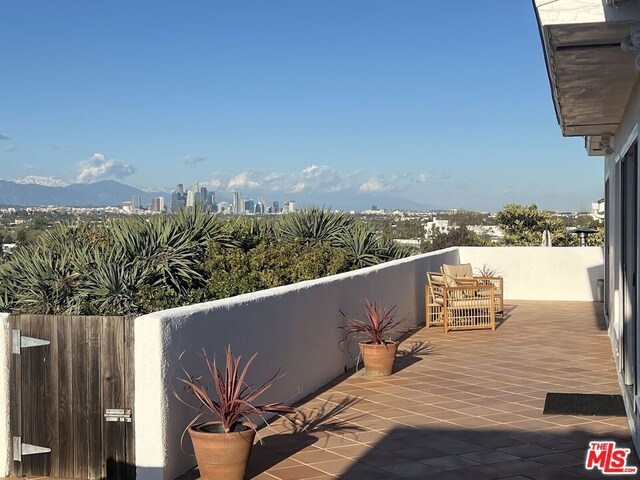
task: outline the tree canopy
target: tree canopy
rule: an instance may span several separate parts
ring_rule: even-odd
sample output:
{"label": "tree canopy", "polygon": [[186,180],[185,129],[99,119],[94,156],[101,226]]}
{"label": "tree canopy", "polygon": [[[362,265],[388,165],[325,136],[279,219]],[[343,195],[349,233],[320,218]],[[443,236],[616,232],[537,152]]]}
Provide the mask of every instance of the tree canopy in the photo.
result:
{"label": "tree canopy", "polygon": [[[545,229],[550,230],[553,246],[576,246],[580,244],[576,235],[569,232],[566,223],[559,217],[545,211],[539,210],[535,204],[527,206],[516,204],[507,204],[496,216],[497,224],[505,233],[504,245],[523,246],[541,246],[542,236]],[[588,239],[589,245],[602,245],[604,240],[604,227],[597,222],[593,221],[586,226],[594,226],[599,230],[598,234],[593,235]]]}

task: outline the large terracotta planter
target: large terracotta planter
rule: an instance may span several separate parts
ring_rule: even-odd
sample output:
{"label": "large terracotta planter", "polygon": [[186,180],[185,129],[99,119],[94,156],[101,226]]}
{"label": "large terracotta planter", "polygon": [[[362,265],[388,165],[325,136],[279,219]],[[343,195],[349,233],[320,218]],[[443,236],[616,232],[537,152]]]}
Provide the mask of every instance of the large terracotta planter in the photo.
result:
{"label": "large terracotta planter", "polygon": [[368,343],[359,343],[361,353],[365,367],[366,375],[371,376],[387,376],[391,375],[397,351],[398,343],[390,341],[383,345]]}
{"label": "large terracotta planter", "polygon": [[246,468],[255,437],[255,430],[244,424],[241,431],[225,433],[220,422],[211,422],[189,428],[189,432],[194,448],[200,476],[204,480],[244,480]]}

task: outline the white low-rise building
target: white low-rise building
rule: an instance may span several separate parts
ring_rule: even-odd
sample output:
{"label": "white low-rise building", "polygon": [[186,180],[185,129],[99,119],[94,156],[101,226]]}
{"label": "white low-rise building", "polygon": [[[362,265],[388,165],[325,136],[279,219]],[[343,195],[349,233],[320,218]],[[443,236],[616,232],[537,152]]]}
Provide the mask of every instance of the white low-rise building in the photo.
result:
{"label": "white low-rise building", "polygon": [[504,233],[501,228],[495,225],[470,225],[466,228],[482,238],[486,238],[495,243],[496,243],[504,239]]}
{"label": "white low-rise building", "polygon": [[594,220],[597,220],[602,223],[604,222],[605,214],[605,199],[603,198],[597,201],[599,202],[592,203],[591,216]]}
{"label": "white low-rise building", "polygon": [[432,238],[437,232],[444,233],[448,233],[452,227],[451,226],[448,220],[439,220],[434,218],[434,219],[428,222],[424,225],[425,237],[428,240]]}

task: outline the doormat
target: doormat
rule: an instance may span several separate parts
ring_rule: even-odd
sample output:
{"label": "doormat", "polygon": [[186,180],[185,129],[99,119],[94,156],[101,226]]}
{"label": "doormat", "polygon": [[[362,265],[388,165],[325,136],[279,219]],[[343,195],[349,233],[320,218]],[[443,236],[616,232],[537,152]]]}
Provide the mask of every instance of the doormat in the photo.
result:
{"label": "doormat", "polygon": [[553,393],[547,393],[544,407],[543,414],[570,415],[605,416],[626,416],[626,412],[622,395],[598,394]]}

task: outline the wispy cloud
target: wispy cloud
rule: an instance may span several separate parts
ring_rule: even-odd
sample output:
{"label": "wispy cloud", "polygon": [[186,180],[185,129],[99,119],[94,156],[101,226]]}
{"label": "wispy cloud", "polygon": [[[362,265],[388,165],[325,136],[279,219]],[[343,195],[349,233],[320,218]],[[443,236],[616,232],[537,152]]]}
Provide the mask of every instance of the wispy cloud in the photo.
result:
{"label": "wispy cloud", "polygon": [[256,177],[259,177],[259,173],[254,170],[248,170],[237,175],[233,177],[228,181],[227,186],[227,190],[250,189],[255,189],[261,187],[261,183],[255,180]]}
{"label": "wispy cloud", "polygon": [[378,174],[371,177],[366,181],[358,186],[358,190],[364,192],[400,192],[408,190],[411,186],[423,184],[428,182],[432,175],[428,172],[414,173],[416,172],[403,172],[389,175]]}
{"label": "wispy cloud", "polygon": [[381,176],[379,175],[371,178],[359,185],[358,190],[365,192],[383,192],[392,190],[393,186]]}
{"label": "wispy cloud", "polygon": [[210,190],[218,190],[223,184],[221,179],[215,174],[209,181],[199,182],[198,182],[200,186],[204,186]]}
{"label": "wispy cloud", "polygon": [[207,185],[212,188],[222,188],[228,191],[258,191],[264,193],[321,193],[354,192],[378,193],[385,192],[403,192],[414,186],[423,184],[429,181],[432,173],[426,172],[401,172],[386,174],[361,171],[340,171],[326,165],[318,165],[312,164],[297,172],[282,172],[251,168],[233,174],[215,173]]}
{"label": "wispy cloud", "polygon": [[22,166],[26,169],[31,170],[35,169],[35,166],[31,164],[27,163],[23,163]]}
{"label": "wispy cloud", "polygon": [[4,133],[0,133],[0,140],[10,140],[10,136]]}
{"label": "wispy cloud", "polygon": [[191,167],[195,167],[198,163],[205,162],[208,160],[205,156],[192,156],[188,155],[182,158],[182,160],[185,165],[187,165]]}
{"label": "wispy cloud", "polygon": [[16,145],[11,143],[7,145],[6,145],[4,149],[5,151],[10,152],[15,151],[17,147],[16,146]]}
{"label": "wispy cloud", "polygon": [[129,176],[135,172],[135,168],[131,165],[114,159],[107,159],[104,154],[96,153],[88,159],[78,164],[78,173],[76,181],[79,183],[87,183],[109,178],[123,179]]}

